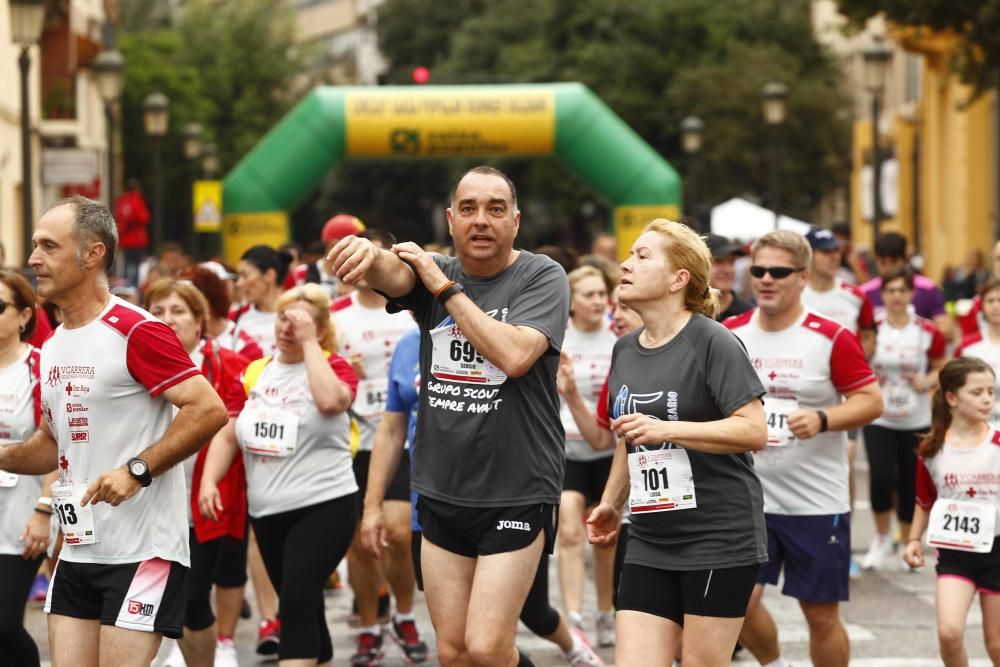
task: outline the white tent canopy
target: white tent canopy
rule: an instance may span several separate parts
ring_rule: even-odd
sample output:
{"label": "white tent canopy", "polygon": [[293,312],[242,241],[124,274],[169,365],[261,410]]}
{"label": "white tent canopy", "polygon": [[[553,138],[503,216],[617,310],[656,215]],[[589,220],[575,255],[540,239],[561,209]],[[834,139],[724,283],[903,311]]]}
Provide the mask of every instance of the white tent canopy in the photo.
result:
{"label": "white tent canopy", "polygon": [[[734,198],[713,208],[711,212],[711,232],[742,242],[748,242],[775,229],[775,213],[770,210],[740,198]],[[808,223],[782,215],[778,220],[778,228],[791,230],[805,235],[811,227]]]}

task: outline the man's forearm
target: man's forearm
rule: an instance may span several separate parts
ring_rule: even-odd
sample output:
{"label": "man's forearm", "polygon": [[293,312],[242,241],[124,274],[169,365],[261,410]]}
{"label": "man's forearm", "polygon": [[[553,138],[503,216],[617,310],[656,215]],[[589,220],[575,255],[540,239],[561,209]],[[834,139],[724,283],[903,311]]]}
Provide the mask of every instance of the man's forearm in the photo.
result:
{"label": "man's forearm", "polygon": [[828,431],[844,431],[860,428],[869,424],[881,415],[884,407],[881,393],[877,383],[872,383],[847,396],[846,400],[840,404],[825,410],[828,420]]}
{"label": "man's forearm", "polygon": [[209,443],[218,431],[226,425],[228,418],[225,408],[216,396],[216,401],[192,402],[182,406],[161,439],[142,452],[139,456],[146,462],[153,477],[160,475],[198,451]]}
{"label": "man's forearm", "polygon": [[519,377],[528,371],[547,348],[547,339],[544,347],[537,343],[538,338],[531,333],[535,330],[526,331],[495,319],[484,312],[470,299],[465,295],[460,293],[447,300],[446,307],[463,333],[480,355],[494,364],[510,377]]}
{"label": "man's forearm", "polygon": [[363,502],[365,508],[370,507],[377,508],[381,506],[390,480],[397,470],[401,460],[405,441],[406,413],[401,413],[403,420],[401,429],[395,417],[396,413],[386,413],[377,428],[369,465],[367,490]]}
{"label": "man's forearm", "polygon": [[0,469],[13,473],[28,475],[44,475],[57,469],[58,459],[58,446],[54,439],[42,429],[38,429],[23,443],[0,447]]}
{"label": "man's forearm", "polygon": [[412,291],[417,279],[413,270],[395,254],[389,250],[377,249],[378,253],[373,263],[365,275],[365,280],[368,285],[389,297],[401,297]]}

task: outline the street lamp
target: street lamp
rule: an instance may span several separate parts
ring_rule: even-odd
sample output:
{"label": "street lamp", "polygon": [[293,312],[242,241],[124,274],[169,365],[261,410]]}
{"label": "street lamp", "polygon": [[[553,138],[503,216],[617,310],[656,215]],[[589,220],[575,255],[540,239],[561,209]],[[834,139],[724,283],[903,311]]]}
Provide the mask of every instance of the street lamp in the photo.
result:
{"label": "street lamp", "polygon": [[872,157],[872,221],[873,238],[877,239],[880,232],[880,225],[883,215],[881,199],[881,153],[879,147],[879,104],[885,85],[892,52],[881,36],[877,35],[868,47],[863,50],[865,88],[871,93]]}
{"label": "street lamp", "polygon": [[194,190],[194,183],[198,177],[197,161],[202,152],[202,142],[203,128],[198,122],[192,122],[185,125],[181,132],[183,153],[184,157],[189,163],[189,185],[188,189],[190,197],[188,227],[183,236],[187,239],[192,239],[192,234],[197,246],[201,236],[195,233],[195,216],[194,207],[195,203]]}
{"label": "street lamp", "polygon": [[774,211],[774,229],[778,228],[780,202],[779,165],[779,127],[784,124],[786,118],[788,94],[787,86],[779,82],[771,82],[764,85],[761,91],[763,119],[769,127],[770,143],[770,168],[769,177],[770,201],[771,207]]}
{"label": "street lamp", "polygon": [[163,181],[161,151],[162,138],[166,135],[169,124],[169,99],[163,93],[155,92],[145,97],[143,104],[145,133],[152,139],[153,147],[154,193],[154,244],[157,251],[162,244],[165,225],[163,207]]}
{"label": "street lamp", "polygon": [[29,48],[39,41],[44,26],[45,8],[45,0],[10,0],[11,18],[11,32],[12,40],[21,47],[19,59],[20,77],[22,161],[22,238],[23,258],[22,263],[26,264],[32,250],[33,210],[33,201],[30,120],[29,80],[30,66]]}
{"label": "street lamp", "polygon": [[696,116],[687,116],[680,123],[682,149],[688,155],[687,194],[687,212],[690,216],[695,213],[697,189],[697,161],[703,142],[704,122]]}
{"label": "street lamp", "polygon": [[107,182],[106,187],[108,209],[113,210],[114,204],[114,126],[114,105],[121,96],[124,83],[124,59],[121,53],[116,50],[102,51],[95,60],[92,67],[100,95],[103,101],[106,119],[107,147]]}
{"label": "street lamp", "polygon": [[206,179],[215,179],[219,170],[219,163],[217,147],[215,143],[208,143],[203,147],[201,163],[202,172]]}

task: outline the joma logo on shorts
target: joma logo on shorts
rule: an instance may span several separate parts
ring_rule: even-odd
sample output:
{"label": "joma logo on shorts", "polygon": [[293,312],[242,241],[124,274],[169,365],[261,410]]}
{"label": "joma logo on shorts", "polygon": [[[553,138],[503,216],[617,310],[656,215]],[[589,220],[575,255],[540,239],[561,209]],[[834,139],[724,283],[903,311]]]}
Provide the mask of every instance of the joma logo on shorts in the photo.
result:
{"label": "joma logo on shorts", "polygon": [[128,603],[128,613],[133,614],[147,616],[153,615],[155,606],[152,604],[145,604],[137,600],[130,600]]}
{"label": "joma logo on shorts", "polygon": [[502,520],[498,521],[497,530],[512,529],[516,530],[529,531],[531,530],[531,525],[527,522]]}

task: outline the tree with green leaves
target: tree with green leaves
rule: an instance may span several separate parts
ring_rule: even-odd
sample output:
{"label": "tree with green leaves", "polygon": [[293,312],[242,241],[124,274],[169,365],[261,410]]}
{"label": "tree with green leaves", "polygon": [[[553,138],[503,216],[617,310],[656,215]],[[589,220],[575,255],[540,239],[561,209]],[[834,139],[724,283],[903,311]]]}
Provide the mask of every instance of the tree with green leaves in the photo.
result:
{"label": "tree with green leaves", "polygon": [[871,17],[882,13],[889,21],[902,26],[925,28],[934,31],[954,34],[957,38],[956,48],[952,56],[952,65],[963,81],[973,87],[975,97],[1000,85],[1000,0],[923,0],[916,2],[909,0],[838,0],[839,9],[856,26],[860,26]]}
{"label": "tree with green leaves", "polygon": [[[674,0],[667,2],[624,0],[536,0],[528,6],[515,0],[387,0],[378,11],[379,45],[389,64],[384,83],[410,84],[413,67],[426,66],[431,72],[430,84],[580,81],[588,86],[684,175],[689,167],[680,146],[679,127],[682,117],[695,114],[705,122],[705,143],[700,157],[698,202],[706,206],[741,194],[768,202],[769,135],[761,117],[760,89],[767,81],[782,81],[790,90],[787,121],[780,131],[781,211],[808,220],[822,197],[846,184],[850,160],[850,106],[841,86],[839,63],[814,39],[807,0]],[[428,162],[365,162],[341,167],[299,217],[304,226],[321,224],[318,218],[334,205],[420,240],[431,239],[431,207],[442,204],[453,179],[470,162],[457,160],[442,167]],[[521,231],[525,246],[540,242],[587,244],[588,226],[607,222],[607,206],[555,159],[488,160],[509,171],[518,185],[526,222]],[[422,192],[422,200],[375,196],[379,190],[367,187],[402,173],[408,174],[404,188]]]}

